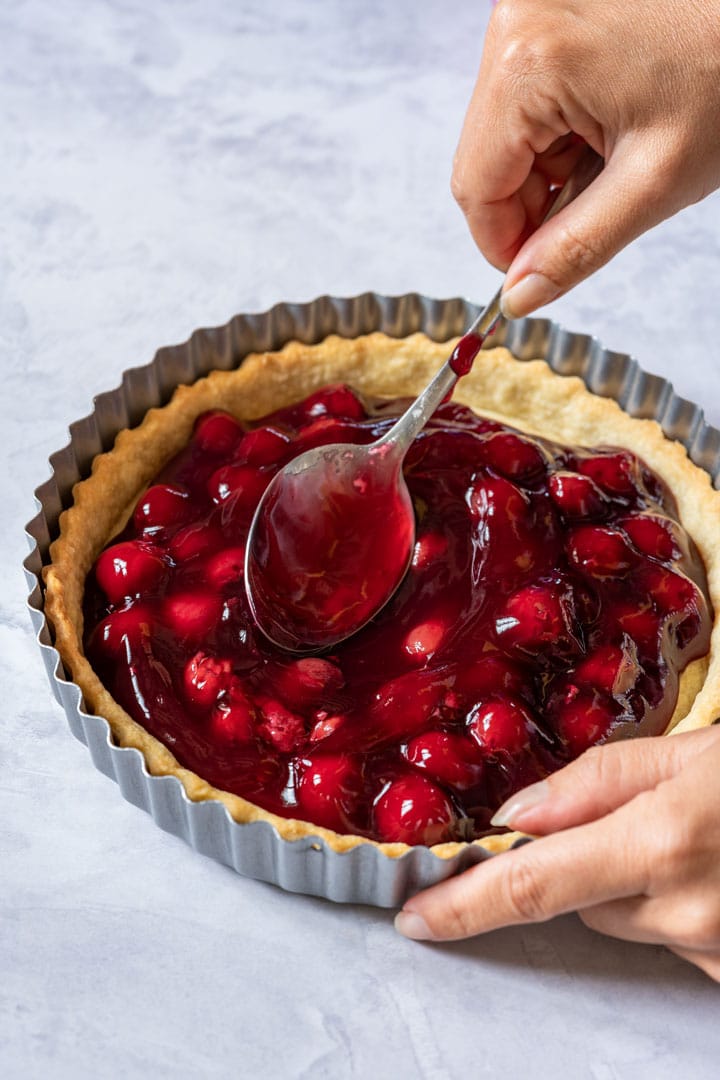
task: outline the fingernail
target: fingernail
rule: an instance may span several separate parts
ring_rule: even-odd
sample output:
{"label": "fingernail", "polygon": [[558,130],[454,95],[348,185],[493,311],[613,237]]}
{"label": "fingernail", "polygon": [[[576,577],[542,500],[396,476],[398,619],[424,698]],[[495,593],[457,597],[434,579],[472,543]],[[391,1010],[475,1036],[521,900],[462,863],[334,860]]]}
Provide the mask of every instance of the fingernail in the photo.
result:
{"label": "fingernail", "polygon": [[433,936],[428,927],[424,919],[416,912],[402,910],[396,916],[394,922],[395,929],[401,934],[406,937],[415,940],[434,940]]}
{"label": "fingernail", "polygon": [[527,787],[511,796],[498,810],[491,819],[490,824],[494,826],[509,826],[528,811],[535,808],[545,801],[550,796],[550,785],[544,780]]}
{"label": "fingernail", "polygon": [[533,272],[520,279],[517,283],[503,292],[500,302],[501,311],[504,317],[512,319],[521,317],[550,302],[560,295],[561,289],[554,283],[542,274]]}

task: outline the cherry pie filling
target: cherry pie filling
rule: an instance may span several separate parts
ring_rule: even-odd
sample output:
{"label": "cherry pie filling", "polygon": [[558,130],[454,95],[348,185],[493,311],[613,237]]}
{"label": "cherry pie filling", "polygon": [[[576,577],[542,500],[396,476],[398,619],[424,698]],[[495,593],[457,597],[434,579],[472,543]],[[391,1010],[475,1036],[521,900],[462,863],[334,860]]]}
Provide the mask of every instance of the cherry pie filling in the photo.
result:
{"label": "cherry pie filling", "polygon": [[[634,455],[618,448],[571,448],[526,435],[450,401],[440,408],[410,449],[404,471],[418,522],[411,569],[389,605],[366,627],[326,655],[297,658],[269,643],[253,624],[243,584],[245,540],[255,507],[272,476],[294,456],[314,446],[345,441],[365,444],[385,433],[407,403],[368,401],[341,385],[328,387],[249,426],[220,411],[200,416],[189,445],[169,463],[139,500],[127,527],[99,556],[85,586],[85,650],[113,697],[185,766],[219,789],[234,793],[275,814],[378,840],[422,845],[486,835],[493,811],[514,791],[544,776],[599,741],[665,732],[676,705],[680,671],[708,651],[711,622],[704,569],[695,547],[679,523],[675,499],[659,477]],[[377,549],[374,562],[381,571],[385,552]]]}

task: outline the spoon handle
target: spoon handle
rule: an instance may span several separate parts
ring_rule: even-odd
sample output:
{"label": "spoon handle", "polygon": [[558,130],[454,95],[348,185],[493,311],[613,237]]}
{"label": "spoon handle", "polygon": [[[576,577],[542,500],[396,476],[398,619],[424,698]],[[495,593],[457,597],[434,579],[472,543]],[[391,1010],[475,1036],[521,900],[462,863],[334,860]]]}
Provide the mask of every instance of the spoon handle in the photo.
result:
{"label": "spoon handle", "polygon": [[[417,434],[422,429],[438,407],[451,393],[460,376],[468,372],[485,339],[492,332],[501,316],[500,305],[502,286],[466,331],[448,361],[442,366],[426,388],[389,431],[375,445],[392,446],[393,454],[401,460]],[[604,163],[603,158],[590,147],[586,146],[574,169],[558,193],[543,220],[543,224],[557,214],[588,186],[602,170]]]}

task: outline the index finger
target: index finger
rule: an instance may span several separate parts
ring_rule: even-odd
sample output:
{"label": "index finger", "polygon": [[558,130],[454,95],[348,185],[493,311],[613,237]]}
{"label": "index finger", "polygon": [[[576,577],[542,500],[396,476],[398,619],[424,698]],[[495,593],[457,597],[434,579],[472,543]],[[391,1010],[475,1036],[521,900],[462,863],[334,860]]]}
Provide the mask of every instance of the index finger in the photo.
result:
{"label": "index finger", "polygon": [[[552,201],[554,188],[561,186],[569,176],[585,146],[584,141],[568,135],[559,139],[545,152],[537,155],[531,154],[528,170],[518,188],[505,197],[489,199],[490,189],[484,191],[477,178],[482,163],[476,158],[467,162],[467,167],[474,172],[473,178],[463,180],[463,159],[458,156],[454,184],[455,195],[464,213],[471,233],[478,247],[493,265],[502,270],[506,270],[528,238],[541,224]],[[502,190],[507,188],[509,172],[503,175]]]}
{"label": "index finger", "polygon": [[[539,224],[547,207],[550,182],[563,183],[582,149],[559,103],[555,103],[542,78],[518,71],[506,61],[506,28],[493,17],[487,31],[480,69],[466,114],[455,158],[452,182],[453,193],[465,215],[475,242],[486,257],[500,269],[506,269],[524,242]],[[583,116],[574,116],[584,133]]]}
{"label": "index finger", "polygon": [[643,894],[649,887],[649,846],[647,835],[639,842],[637,820],[652,820],[652,791],[643,794],[605,818],[543,838],[480,863],[470,869],[411,898],[396,918],[396,930],[408,937],[427,940],[453,940],[516,924],[545,921],[558,915],[615,899]]}
{"label": "index finger", "polygon": [[535,154],[524,138],[509,139],[506,127],[485,113],[484,96],[478,83],[466,115],[453,165],[452,192],[467,220],[473,239],[490,262],[502,269],[509,265],[528,228],[526,201],[520,193],[524,185],[529,184],[531,189],[525,195],[536,198],[537,183],[533,183],[531,172]]}

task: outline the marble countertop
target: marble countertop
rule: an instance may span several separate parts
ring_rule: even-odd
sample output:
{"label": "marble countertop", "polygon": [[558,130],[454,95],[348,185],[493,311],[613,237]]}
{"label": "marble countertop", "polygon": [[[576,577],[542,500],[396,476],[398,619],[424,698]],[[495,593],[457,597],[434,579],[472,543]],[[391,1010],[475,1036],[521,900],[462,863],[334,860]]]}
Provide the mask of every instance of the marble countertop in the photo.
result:
{"label": "marble countertop", "polygon": [[[195,326],[224,323],[232,314],[329,292],[346,296],[366,290],[489,297],[499,279],[476,252],[447,188],[452,154],[480,55],[488,4],[445,0],[345,3],[340,0],[143,3],[139,0],[27,0],[0,7],[0,362],[6,385],[0,403],[4,527],[1,531],[0,678],[6,703],[0,734],[0,1071],[4,1077],[404,1077],[668,1078],[718,1075],[717,985],[661,948],[630,945],[592,934],[574,916],[447,946],[416,945],[394,935],[390,913],[295,896],[235,875],[162,832],[94,768],[52,699],[25,609],[22,524],[33,514],[32,489],[48,476],[47,454],[65,444],[68,422],[89,412],[93,395],[117,384],[122,369],[149,361],[158,345],[184,340]],[[710,422],[720,423],[720,200],[715,195],[642,238],[598,275],[548,310],[551,316],[637,358],[706,408]]]}

